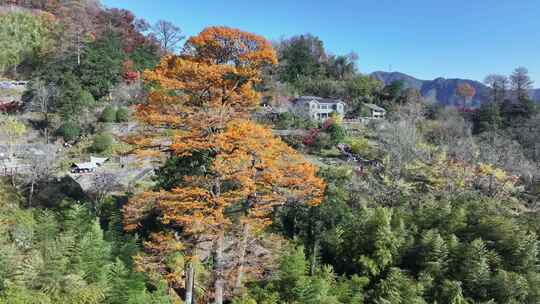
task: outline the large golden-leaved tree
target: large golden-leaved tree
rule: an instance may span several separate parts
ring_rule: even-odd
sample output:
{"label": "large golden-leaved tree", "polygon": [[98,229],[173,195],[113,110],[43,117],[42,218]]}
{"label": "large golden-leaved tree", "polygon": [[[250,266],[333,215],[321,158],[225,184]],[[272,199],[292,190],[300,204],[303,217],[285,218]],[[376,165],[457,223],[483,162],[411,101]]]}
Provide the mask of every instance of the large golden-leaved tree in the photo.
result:
{"label": "large golden-leaved tree", "polygon": [[[246,274],[257,267],[247,261],[248,240],[254,231],[260,231],[271,222],[273,212],[280,205],[298,203],[315,205],[321,203],[325,184],[316,175],[316,168],[307,162],[294,150],[277,138],[265,127],[256,124],[249,119],[250,113],[259,102],[261,96],[253,87],[261,81],[261,69],[277,63],[276,55],[270,43],[260,36],[225,27],[210,27],[188,40],[180,55],[165,57],[155,69],[145,73],[145,79],[152,88],[147,103],[138,108],[137,117],[145,126],[145,130],[132,139],[144,156],[166,155],[194,161],[190,163],[191,171],[183,175],[174,187],[141,193],[133,197],[124,208],[124,221],[126,230],[137,230],[151,217],[159,223],[160,230],[154,232],[146,245],[149,255],[139,259],[141,269],[149,269],[148,265],[156,264],[173,288],[184,295],[186,303],[192,303],[194,279],[193,261],[197,260],[201,242],[212,243],[212,291],[207,292],[215,303],[222,303],[225,298],[240,290]],[[166,256],[179,251],[187,257],[184,269],[180,273],[160,263]],[[235,247],[235,262],[225,261],[225,247]]]}

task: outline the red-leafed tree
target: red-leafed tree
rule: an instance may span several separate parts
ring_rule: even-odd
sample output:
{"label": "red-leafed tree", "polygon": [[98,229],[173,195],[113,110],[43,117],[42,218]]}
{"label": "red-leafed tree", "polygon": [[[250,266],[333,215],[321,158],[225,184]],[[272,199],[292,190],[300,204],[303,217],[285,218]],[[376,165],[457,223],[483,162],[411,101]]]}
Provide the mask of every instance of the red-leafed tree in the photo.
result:
{"label": "red-leafed tree", "polygon": [[132,83],[138,79],[139,79],[140,73],[134,70],[134,65],[133,61],[128,59],[123,62],[122,67],[122,76],[125,82],[129,83],[128,84]]}

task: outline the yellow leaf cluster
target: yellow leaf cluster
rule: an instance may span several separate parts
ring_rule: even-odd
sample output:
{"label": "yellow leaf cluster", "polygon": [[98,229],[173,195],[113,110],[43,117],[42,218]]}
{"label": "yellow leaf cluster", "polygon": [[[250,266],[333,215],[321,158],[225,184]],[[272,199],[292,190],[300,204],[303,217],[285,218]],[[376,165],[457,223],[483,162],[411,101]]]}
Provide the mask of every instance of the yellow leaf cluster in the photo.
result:
{"label": "yellow leaf cluster", "polygon": [[415,186],[417,190],[424,191],[426,190],[438,192],[457,192],[469,190],[479,190],[488,195],[493,196],[504,196],[510,194],[517,189],[518,177],[509,174],[505,171],[490,164],[483,164],[473,165],[449,159],[445,153],[438,153],[428,162],[418,160],[405,166],[404,170],[408,178]]}

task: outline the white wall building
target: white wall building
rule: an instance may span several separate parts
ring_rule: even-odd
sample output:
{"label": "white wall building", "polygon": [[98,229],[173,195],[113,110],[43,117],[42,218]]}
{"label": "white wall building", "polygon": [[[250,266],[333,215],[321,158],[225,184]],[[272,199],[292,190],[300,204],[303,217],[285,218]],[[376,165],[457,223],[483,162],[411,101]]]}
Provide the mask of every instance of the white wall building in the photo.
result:
{"label": "white wall building", "polygon": [[385,109],[374,104],[368,103],[363,104],[363,105],[365,108],[369,113],[368,119],[369,118],[374,119],[381,119],[385,118],[386,114],[386,110]]}
{"label": "white wall building", "polygon": [[324,98],[312,96],[302,96],[293,100],[293,108],[297,114],[317,120],[323,120],[329,118],[333,112],[334,112],[343,117],[345,113],[345,103],[338,99],[334,99]]}

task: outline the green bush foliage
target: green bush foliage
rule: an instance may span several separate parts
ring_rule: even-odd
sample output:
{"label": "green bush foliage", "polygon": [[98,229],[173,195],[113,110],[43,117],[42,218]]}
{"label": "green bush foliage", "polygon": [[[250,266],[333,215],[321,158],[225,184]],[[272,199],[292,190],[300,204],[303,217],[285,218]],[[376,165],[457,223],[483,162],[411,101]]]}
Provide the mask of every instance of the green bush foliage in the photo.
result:
{"label": "green bush foliage", "polygon": [[336,145],[342,142],[343,142],[347,135],[346,131],[341,124],[337,123],[338,122],[334,122],[328,126],[326,130],[326,131],[330,136],[331,144]]}
{"label": "green bush foliage", "polygon": [[117,119],[117,109],[113,106],[109,106],[105,107],[101,114],[100,119],[100,121],[110,123],[115,122]]}
{"label": "green bush foliage", "polygon": [[318,151],[319,151],[323,149],[329,149],[333,147],[334,143],[334,142],[330,133],[324,132],[318,132],[315,138],[315,143],[314,141],[313,148]]}
{"label": "green bush foliage", "polygon": [[107,95],[112,87],[121,81],[122,63],[126,59],[126,55],[123,49],[121,40],[118,34],[108,29],[100,38],[93,42],[86,48],[81,65],[79,68],[80,82],[84,88],[90,92],[97,101]]}
{"label": "green bush foliage", "polygon": [[278,114],[277,118],[274,122],[274,127],[277,129],[307,129],[311,128],[316,127],[316,123],[310,119],[298,116],[288,112],[284,112],[279,114]]}
{"label": "green bush foliage", "polygon": [[62,136],[65,141],[72,141],[76,139],[80,136],[81,132],[81,130],[79,126],[73,122],[69,121],[63,124],[58,128],[56,132],[58,136]]}
{"label": "green bush foliage", "polygon": [[96,135],[92,144],[91,149],[93,152],[100,153],[105,152],[111,149],[113,143],[113,139],[111,135],[109,134],[98,134],[100,135]]}
{"label": "green bush foliage", "polygon": [[12,12],[8,11],[2,13],[0,20],[0,72],[4,72],[7,69],[15,67],[23,62],[24,60],[35,61],[37,54],[47,47],[51,41],[52,35],[51,29],[52,24],[45,15],[36,15],[28,12],[13,10]]}
{"label": "green bush foliage", "polygon": [[[132,237],[122,234],[121,217],[117,211],[108,215],[109,226],[105,230],[99,225],[99,220],[86,205],[73,201],[67,201],[55,210],[37,208],[25,209],[19,207],[19,199],[16,195],[5,196],[16,191],[5,186],[0,182],[0,303],[85,303],[89,304],[108,303],[112,304],[133,303],[170,304],[162,284],[154,284],[131,268],[131,258],[138,250],[137,240]],[[147,286],[152,286],[153,291],[148,291]]]}
{"label": "green bush foliage", "polygon": [[142,72],[147,69],[151,69],[155,67],[159,62],[160,58],[158,54],[159,54],[159,46],[152,44],[143,44],[145,45],[140,45],[136,47],[133,51],[130,56],[134,63],[135,70]]}
{"label": "green bush foliage", "polygon": [[129,109],[125,107],[120,107],[116,112],[116,122],[119,123],[124,122],[128,122],[130,113],[129,114]]}
{"label": "green bush foliage", "polygon": [[[401,205],[389,207],[373,204],[354,207],[350,203],[358,200],[351,172],[345,169],[328,169],[322,172],[327,184],[325,203],[315,207],[292,207],[284,210],[280,227],[285,235],[302,240],[307,258],[314,255],[318,258],[302,263],[300,268],[322,269],[324,265],[331,265],[336,276],[345,275],[350,278],[357,276],[366,284],[360,285],[359,294],[369,301],[376,303],[485,303],[534,303],[540,299],[538,281],[540,277],[534,265],[538,260],[538,221],[532,225],[528,220],[515,218],[512,208],[499,200],[480,195],[474,191],[453,197],[440,197],[436,199],[424,193],[414,198],[401,194]],[[296,284],[288,281],[285,285],[271,284],[274,289],[264,294],[276,293],[287,299],[298,297],[290,293],[298,288],[285,288]],[[373,198],[381,202],[397,194],[381,191]],[[302,277],[297,275],[295,281],[304,286]],[[288,264],[287,269],[296,269]]]}
{"label": "green bush foliage", "polygon": [[355,137],[347,140],[346,142],[351,150],[351,152],[355,154],[368,159],[372,159],[375,158],[376,154],[376,149],[372,147],[369,143],[369,140],[364,137]]}
{"label": "green bush foliage", "polygon": [[60,95],[57,106],[59,114],[63,116],[66,119],[77,120],[84,110],[92,107],[95,103],[94,97],[88,91],[83,89],[75,76],[69,72],[64,75],[63,83],[60,89]]}
{"label": "green bush foliage", "polygon": [[281,139],[288,144],[291,147],[295,149],[301,149],[303,146],[303,141],[304,141],[302,136],[294,135],[292,136],[286,136]]}

